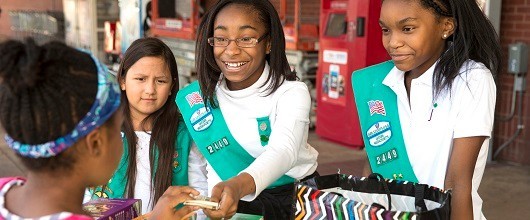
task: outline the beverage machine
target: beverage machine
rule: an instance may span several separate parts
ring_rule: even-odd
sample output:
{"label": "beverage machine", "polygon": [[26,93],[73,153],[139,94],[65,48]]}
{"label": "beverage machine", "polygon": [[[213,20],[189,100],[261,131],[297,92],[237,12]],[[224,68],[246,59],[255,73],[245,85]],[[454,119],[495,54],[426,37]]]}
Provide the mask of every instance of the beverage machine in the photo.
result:
{"label": "beverage machine", "polygon": [[390,59],[382,45],[382,36],[379,24],[379,15],[382,2],[375,0],[321,0],[321,10],[320,25],[321,29],[319,41],[320,45],[317,78],[317,118],[316,133],[322,137],[355,148],[362,148],[363,142],[351,84],[351,75],[353,71]]}

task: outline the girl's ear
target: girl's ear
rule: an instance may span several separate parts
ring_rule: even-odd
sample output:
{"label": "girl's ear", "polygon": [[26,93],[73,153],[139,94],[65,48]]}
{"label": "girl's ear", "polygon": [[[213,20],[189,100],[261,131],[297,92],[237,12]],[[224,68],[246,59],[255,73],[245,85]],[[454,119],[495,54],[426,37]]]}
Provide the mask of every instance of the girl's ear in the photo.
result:
{"label": "girl's ear", "polygon": [[452,35],[455,31],[457,25],[455,19],[451,17],[444,17],[442,21],[443,27],[443,29],[442,38],[445,39]]}
{"label": "girl's ear", "polygon": [[125,77],[124,77],[120,80],[119,84],[120,82],[120,87],[122,91],[125,91]]}
{"label": "girl's ear", "polygon": [[267,41],[266,50],[266,54],[270,54],[272,46],[271,44],[271,40],[269,36],[269,39]]}
{"label": "girl's ear", "polygon": [[85,135],[86,152],[89,156],[94,157],[98,157],[103,151],[103,138],[101,133],[100,128],[97,128]]}
{"label": "girl's ear", "polygon": [[175,86],[179,86],[177,82],[177,78],[172,78],[172,84],[170,88],[169,96],[171,96],[173,89]]}

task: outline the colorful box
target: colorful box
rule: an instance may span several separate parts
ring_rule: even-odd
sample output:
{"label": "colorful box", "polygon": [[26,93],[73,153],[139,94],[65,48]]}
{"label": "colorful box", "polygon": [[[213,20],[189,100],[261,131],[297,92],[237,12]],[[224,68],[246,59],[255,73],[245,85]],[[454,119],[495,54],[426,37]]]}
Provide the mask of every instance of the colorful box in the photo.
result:
{"label": "colorful box", "polygon": [[137,199],[95,199],[83,204],[83,209],[93,217],[98,220],[128,220],[132,219],[141,215],[141,200]]}

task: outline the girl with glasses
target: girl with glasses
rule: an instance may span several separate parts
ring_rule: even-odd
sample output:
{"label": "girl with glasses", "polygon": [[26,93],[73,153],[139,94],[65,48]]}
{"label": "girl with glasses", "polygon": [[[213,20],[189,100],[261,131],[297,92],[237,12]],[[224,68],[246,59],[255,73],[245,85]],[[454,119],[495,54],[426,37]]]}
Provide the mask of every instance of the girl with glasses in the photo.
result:
{"label": "girl with glasses", "polygon": [[208,188],[213,201],[220,201],[220,211],[204,211],[212,218],[230,217],[236,212],[263,215],[268,219],[289,219],[292,214],[294,182],[316,174],[318,152],[307,143],[310,105],[310,95],[308,89],[304,83],[296,81],[296,74],[291,71],[285,52],[285,39],[280,19],[273,5],[267,0],[220,0],[203,18],[199,30],[196,61],[198,76],[198,81],[181,90],[177,97],[177,102],[193,139],[208,162]]}

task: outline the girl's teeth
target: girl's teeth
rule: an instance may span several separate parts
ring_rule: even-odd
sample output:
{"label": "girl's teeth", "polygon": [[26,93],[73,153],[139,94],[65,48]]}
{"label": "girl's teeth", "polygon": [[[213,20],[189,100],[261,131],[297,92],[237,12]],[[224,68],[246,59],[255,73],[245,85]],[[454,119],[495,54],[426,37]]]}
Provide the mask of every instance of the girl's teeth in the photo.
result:
{"label": "girl's teeth", "polygon": [[239,67],[245,64],[245,62],[240,62],[238,63],[226,63],[227,66],[232,67]]}

